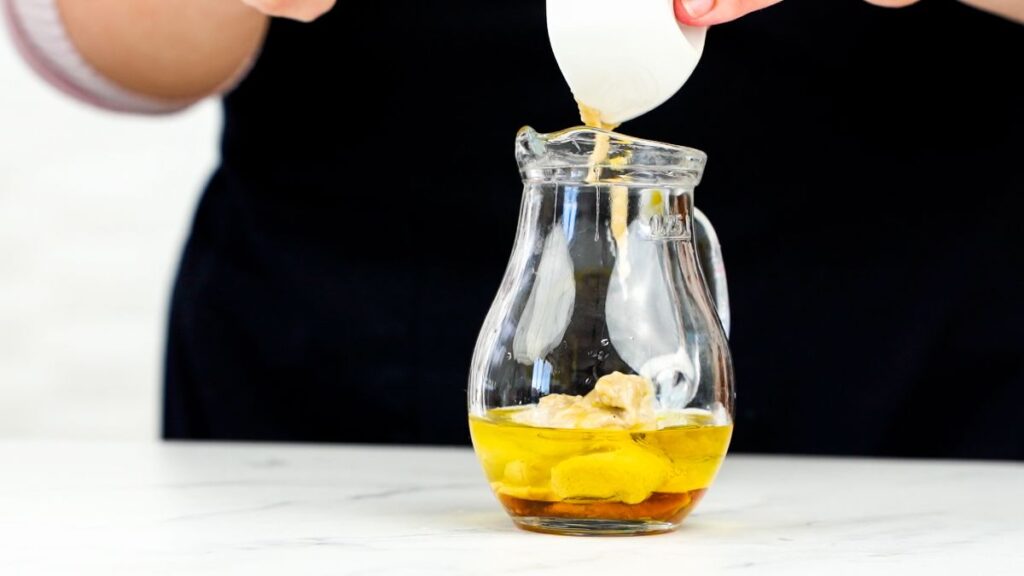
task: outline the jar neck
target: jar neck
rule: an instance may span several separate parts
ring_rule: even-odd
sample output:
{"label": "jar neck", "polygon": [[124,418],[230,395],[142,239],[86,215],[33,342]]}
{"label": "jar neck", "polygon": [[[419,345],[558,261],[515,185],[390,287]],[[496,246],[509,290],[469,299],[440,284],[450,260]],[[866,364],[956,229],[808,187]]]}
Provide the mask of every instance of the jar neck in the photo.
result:
{"label": "jar neck", "polygon": [[690,186],[649,186],[614,184],[582,184],[559,182],[526,182],[521,226],[541,230],[560,228],[572,244],[578,237],[581,241],[608,243],[620,245],[627,241],[661,242],[670,241],[691,241],[693,237],[693,199],[694,189]]}

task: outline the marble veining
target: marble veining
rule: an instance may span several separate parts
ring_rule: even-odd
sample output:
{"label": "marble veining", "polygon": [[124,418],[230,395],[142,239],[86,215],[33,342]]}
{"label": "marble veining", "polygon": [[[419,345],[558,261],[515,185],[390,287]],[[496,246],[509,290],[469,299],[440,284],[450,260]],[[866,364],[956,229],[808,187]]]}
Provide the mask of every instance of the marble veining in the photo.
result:
{"label": "marble veining", "polygon": [[1024,574],[1024,464],[1013,463],[948,462],[729,456],[718,481],[698,510],[676,534],[638,538],[572,538],[524,533],[514,528],[490,493],[473,455],[468,449],[234,444],[89,444],[0,441],[0,575],[72,574],[77,575],[146,574],[487,575],[794,574]]}

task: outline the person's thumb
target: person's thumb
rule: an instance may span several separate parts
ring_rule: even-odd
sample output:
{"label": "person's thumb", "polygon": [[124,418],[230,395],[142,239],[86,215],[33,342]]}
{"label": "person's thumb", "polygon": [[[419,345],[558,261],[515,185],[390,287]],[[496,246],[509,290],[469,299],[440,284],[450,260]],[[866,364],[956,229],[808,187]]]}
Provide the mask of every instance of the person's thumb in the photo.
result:
{"label": "person's thumb", "polygon": [[674,0],[676,17],[682,23],[690,25],[708,25],[717,24],[729,21],[754,11],[776,4],[782,0]]}

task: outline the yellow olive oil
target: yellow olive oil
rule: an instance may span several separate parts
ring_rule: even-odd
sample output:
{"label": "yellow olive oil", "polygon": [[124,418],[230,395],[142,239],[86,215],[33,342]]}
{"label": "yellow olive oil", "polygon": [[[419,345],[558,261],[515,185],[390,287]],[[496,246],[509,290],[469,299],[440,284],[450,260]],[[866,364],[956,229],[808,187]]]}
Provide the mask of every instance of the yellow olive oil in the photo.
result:
{"label": "yellow olive oil", "polygon": [[732,425],[715,425],[708,413],[686,411],[659,415],[659,428],[653,430],[546,428],[524,425],[515,421],[520,408],[502,408],[489,411],[485,417],[470,417],[470,426],[473,442],[487,477],[499,499],[513,517],[589,518],[611,520],[649,520],[678,523],[695,507],[714,478],[726,453],[732,435]]}

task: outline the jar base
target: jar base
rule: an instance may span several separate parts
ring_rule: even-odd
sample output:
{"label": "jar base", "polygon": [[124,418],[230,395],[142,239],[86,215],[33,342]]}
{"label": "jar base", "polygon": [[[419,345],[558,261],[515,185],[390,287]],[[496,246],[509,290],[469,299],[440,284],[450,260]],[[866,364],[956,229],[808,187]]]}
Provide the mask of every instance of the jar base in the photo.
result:
{"label": "jar base", "polygon": [[528,516],[513,517],[513,521],[520,528],[528,531],[551,534],[578,536],[621,536],[652,535],[670,532],[679,527],[678,523],[665,522],[652,520],[626,520],[587,518],[572,518]]}

